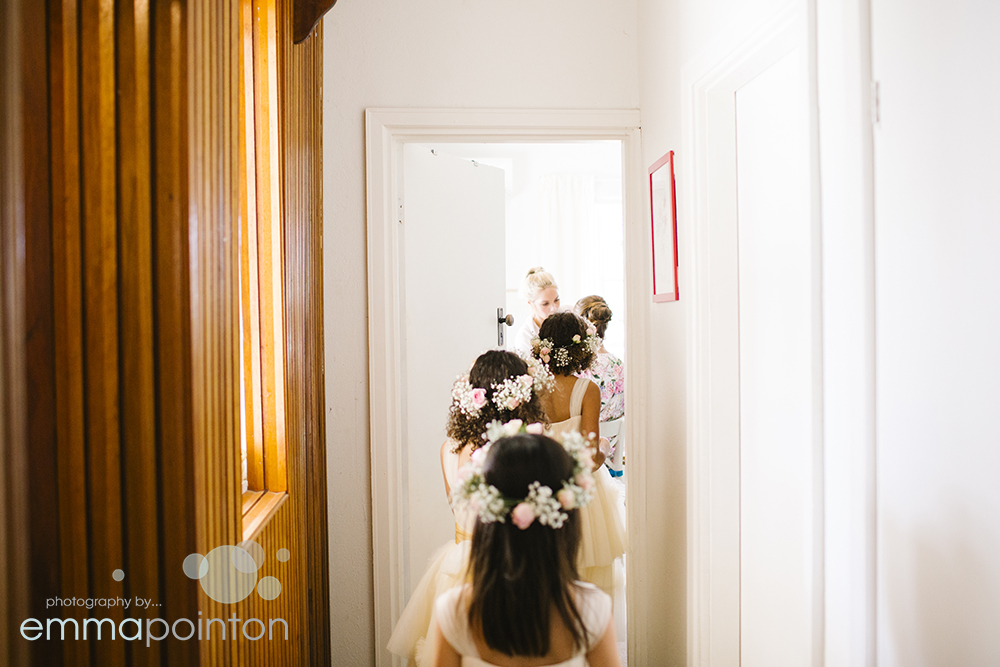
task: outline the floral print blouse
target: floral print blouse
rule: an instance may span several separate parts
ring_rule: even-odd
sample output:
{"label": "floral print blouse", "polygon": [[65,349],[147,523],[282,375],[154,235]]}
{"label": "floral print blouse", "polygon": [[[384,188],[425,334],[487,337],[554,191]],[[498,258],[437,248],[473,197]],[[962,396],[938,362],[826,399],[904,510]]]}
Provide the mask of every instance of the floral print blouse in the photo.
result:
{"label": "floral print blouse", "polygon": [[580,377],[585,377],[592,380],[599,385],[601,396],[601,406],[600,421],[605,422],[624,416],[624,366],[622,360],[610,353],[604,353],[598,352],[595,360],[590,369],[579,374]]}

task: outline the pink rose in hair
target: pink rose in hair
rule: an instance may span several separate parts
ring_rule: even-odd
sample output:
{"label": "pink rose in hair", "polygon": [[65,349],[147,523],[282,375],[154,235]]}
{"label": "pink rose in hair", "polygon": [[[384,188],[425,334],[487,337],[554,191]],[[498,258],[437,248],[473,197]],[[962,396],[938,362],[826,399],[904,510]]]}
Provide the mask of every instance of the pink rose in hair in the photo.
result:
{"label": "pink rose in hair", "polygon": [[547,354],[543,354],[541,357],[542,361],[546,362],[544,363],[549,363],[550,361],[550,356]]}
{"label": "pink rose in hair", "polygon": [[550,348],[546,347],[544,347],[540,349],[540,354],[543,355],[547,355],[551,352]]}
{"label": "pink rose in hair", "polygon": [[517,408],[519,404],[519,399],[512,397],[506,401],[506,406],[509,410],[513,410]]}
{"label": "pink rose in hair", "polygon": [[[528,387],[532,385],[534,380],[530,374],[527,374],[519,376],[519,381],[524,387]],[[529,371],[531,370],[529,367]]]}
{"label": "pink rose in hair", "polygon": [[534,511],[532,507],[526,503],[522,502],[515,506],[511,513],[512,520],[515,525],[522,530],[526,529],[534,521],[535,517]]}
{"label": "pink rose in hair", "polygon": [[574,499],[574,495],[572,491],[564,488],[557,493],[557,499],[562,507],[568,510],[573,509]]}
{"label": "pink rose in hair", "polygon": [[576,476],[575,481],[577,485],[586,490],[591,490],[594,486],[594,481],[592,475],[580,474]]}
{"label": "pink rose in hair", "polygon": [[472,390],[471,396],[473,405],[478,409],[483,407],[487,403],[486,394],[486,390],[482,388],[476,388]]}

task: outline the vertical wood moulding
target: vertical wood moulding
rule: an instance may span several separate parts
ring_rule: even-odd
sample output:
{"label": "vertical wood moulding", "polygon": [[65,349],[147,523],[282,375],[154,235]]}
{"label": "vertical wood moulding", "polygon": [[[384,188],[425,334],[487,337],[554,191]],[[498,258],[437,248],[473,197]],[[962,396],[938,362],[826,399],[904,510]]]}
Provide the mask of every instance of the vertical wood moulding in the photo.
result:
{"label": "vertical wood moulding", "polygon": [[23,482],[27,475],[28,442],[25,430],[25,397],[27,390],[23,331],[25,306],[24,281],[25,268],[24,257],[17,251],[25,233],[22,205],[24,201],[25,156],[21,123],[22,99],[21,2],[16,1],[0,3],[0,153],[0,662],[7,664],[28,664],[29,648],[14,630],[28,614],[27,570],[29,561],[24,536],[28,531],[26,494]]}
{"label": "vertical wood moulding", "polygon": [[[26,378],[25,406],[27,454],[28,523],[32,528],[28,537],[29,561],[29,613],[34,617],[45,617],[45,595],[56,595],[60,588],[58,497],[52,493],[58,481],[57,437],[51,411],[55,399],[53,350],[54,340],[52,266],[51,211],[49,193],[50,168],[48,162],[50,145],[47,80],[47,17],[44,3],[22,2],[19,7],[22,14],[21,87],[22,116],[19,121],[23,145],[23,212],[24,292],[23,329],[17,333],[24,342],[23,354]],[[43,645],[33,644],[30,650],[34,661],[60,661],[63,648],[52,641]]]}
{"label": "vertical wood moulding", "polygon": [[308,421],[311,436],[308,448],[307,470],[321,472],[308,476],[307,534],[313,536],[309,576],[312,662],[319,665],[331,658],[331,647],[329,603],[330,597],[329,576],[328,514],[326,476],[322,471],[327,471],[324,391],[325,383],[323,364],[324,353],[323,304],[322,203],[323,195],[322,162],[322,87],[324,30],[322,23],[312,33],[310,67],[306,76],[318,84],[311,87],[309,108],[311,120],[306,138],[314,166],[310,171],[311,187],[307,195],[310,206],[309,214],[314,222],[310,227],[311,244],[310,263],[314,270],[310,308],[311,316],[309,329],[312,333],[308,385],[315,388],[311,395],[311,408]]}
{"label": "vertical wood moulding", "polygon": [[[191,269],[198,262],[190,254],[189,237],[191,216],[190,163],[192,153],[189,138],[193,124],[188,98],[195,88],[190,84],[188,26],[197,9],[192,2],[186,13],[179,3],[156,2],[151,6],[152,74],[151,101],[153,129],[153,180],[154,280],[157,400],[159,407],[157,426],[162,557],[160,564],[161,578],[172,583],[163,587],[163,618],[197,618],[199,591],[197,583],[179,575],[177,570],[187,554],[197,551],[200,543],[197,528],[198,505],[192,489],[196,489],[194,451],[194,397],[191,379]],[[168,641],[163,645],[163,663],[173,666],[198,665],[199,643]]]}
{"label": "vertical wood moulding", "polygon": [[[112,571],[122,567],[123,552],[118,389],[118,339],[116,177],[114,23],[113,2],[109,0],[84,0],[81,5],[80,24],[82,131],[83,222],[85,394],[88,478],[88,507],[90,515],[91,592],[96,597],[113,597],[122,593],[122,585],[111,578]],[[95,661],[102,665],[124,665],[124,647],[119,643],[93,641],[91,648]],[[122,608],[108,608],[108,615],[117,625],[123,618]]]}
{"label": "vertical wood moulding", "polygon": [[[51,165],[53,255],[55,400],[54,409],[58,443],[59,533],[61,552],[76,554],[73,558],[61,558],[61,591],[89,591],[89,566],[84,399],[83,302],[80,147],[79,45],[77,4],[75,0],[51,3],[49,17],[49,107],[52,142]],[[64,643],[63,648],[66,665],[88,665],[91,659],[85,643]],[[69,608],[63,610],[63,616],[82,620],[86,614],[85,609]]]}
{"label": "vertical wood moulding", "polygon": [[[160,598],[159,565],[160,556],[157,485],[156,417],[153,334],[151,203],[152,173],[150,168],[151,148],[149,58],[149,6],[141,0],[118,3],[116,8],[118,92],[118,147],[121,350],[121,436],[123,465],[122,485],[126,512],[125,525],[126,549],[123,567],[127,575],[124,588],[125,597]],[[128,665],[162,665],[161,644],[148,648],[125,644]],[[129,616],[142,618],[138,610],[127,610]]]}

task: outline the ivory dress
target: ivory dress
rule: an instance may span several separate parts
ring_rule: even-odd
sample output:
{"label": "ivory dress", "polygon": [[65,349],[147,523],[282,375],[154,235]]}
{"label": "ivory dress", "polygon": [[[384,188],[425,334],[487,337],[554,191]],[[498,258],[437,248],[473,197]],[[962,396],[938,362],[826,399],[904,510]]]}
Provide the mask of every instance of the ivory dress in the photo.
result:
{"label": "ivory dress", "polygon": [[[413,661],[419,666],[427,664],[425,640],[430,626],[435,599],[449,589],[464,581],[470,550],[472,533],[477,518],[475,514],[467,511],[453,509],[455,521],[455,539],[445,544],[432,554],[427,570],[414,590],[392,633],[387,647],[390,652]],[[448,450],[443,457],[443,471],[450,490],[458,487],[459,454]]]}
{"label": "ivory dress", "polygon": [[517,331],[513,339],[513,351],[518,354],[524,357],[529,357],[532,353],[532,340],[539,335],[539,327],[534,321],[533,317],[529,314],[528,318]]}
{"label": "ivory dress", "polygon": [[[481,659],[468,624],[468,597],[462,595],[467,587],[455,587],[439,597],[435,604],[434,612],[443,636],[454,649],[462,655],[462,667],[495,667]],[[569,660],[554,664],[546,667],[587,667],[586,654],[601,641],[610,621],[612,610],[611,600],[606,594],[590,584],[578,582],[575,600],[588,636],[588,643],[586,648]]]}
{"label": "ivory dress", "polygon": [[[595,495],[591,502],[580,510],[582,532],[581,549],[578,563],[579,573],[582,579],[593,584],[615,598],[616,606],[623,599],[624,585],[620,576],[615,578],[614,567],[615,561],[625,553],[626,537],[624,517],[624,505],[620,490],[610,477],[599,470],[594,473]],[[578,377],[571,393],[569,419],[551,424],[550,433],[555,434],[580,429],[583,400],[590,380]]]}

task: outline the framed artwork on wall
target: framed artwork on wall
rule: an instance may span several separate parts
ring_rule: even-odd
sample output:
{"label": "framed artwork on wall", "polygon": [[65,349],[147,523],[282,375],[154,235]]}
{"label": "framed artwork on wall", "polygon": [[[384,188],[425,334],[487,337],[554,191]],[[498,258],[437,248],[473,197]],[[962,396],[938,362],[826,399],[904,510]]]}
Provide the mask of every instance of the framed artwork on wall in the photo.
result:
{"label": "framed artwork on wall", "polygon": [[653,302],[665,302],[679,300],[676,192],[674,170],[674,151],[670,151],[649,167],[651,227],[652,231]]}

